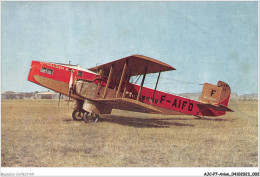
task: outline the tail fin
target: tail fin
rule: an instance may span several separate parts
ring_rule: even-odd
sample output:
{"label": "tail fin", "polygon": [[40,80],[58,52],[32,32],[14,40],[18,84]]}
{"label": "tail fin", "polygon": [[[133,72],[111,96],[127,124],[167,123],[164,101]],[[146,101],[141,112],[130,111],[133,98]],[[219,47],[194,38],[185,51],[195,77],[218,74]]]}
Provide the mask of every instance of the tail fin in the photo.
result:
{"label": "tail fin", "polygon": [[207,83],[204,84],[200,100],[202,102],[215,105],[222,105],[226,107],[228,106],[229,99],[231,94],[231,90],[228,84],[224,82],[220,81],[219,80],[217,85],[215,85]]}

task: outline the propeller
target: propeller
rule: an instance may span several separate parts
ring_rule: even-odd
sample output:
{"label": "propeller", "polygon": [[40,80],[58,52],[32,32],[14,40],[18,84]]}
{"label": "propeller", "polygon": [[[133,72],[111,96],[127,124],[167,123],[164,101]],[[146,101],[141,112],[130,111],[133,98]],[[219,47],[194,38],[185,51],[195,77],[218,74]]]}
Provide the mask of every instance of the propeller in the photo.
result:
{"label": "propeller", "polygon": [[59,108],[61,96],[61,93],[59,93],[59,97],[58,106]]}
{"label": "propeller", "polygon": [[69,105],[71,93],[73,81],[73,70],[71,70],[71,74],[69,84],[69,90],[68,97],[69,95],[68,108],[69,106]]}

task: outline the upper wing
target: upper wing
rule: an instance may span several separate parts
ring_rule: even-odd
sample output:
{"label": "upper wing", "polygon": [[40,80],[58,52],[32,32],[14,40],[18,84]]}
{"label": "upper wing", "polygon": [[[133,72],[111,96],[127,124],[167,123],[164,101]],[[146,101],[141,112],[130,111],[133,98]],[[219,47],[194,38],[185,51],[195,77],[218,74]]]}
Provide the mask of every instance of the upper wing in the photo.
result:
{"label": "upper wing", "polygon": [[152,106],[135,100],[126,98],[115,98],[111,99],[89,99],[89,100],[97,102],[104,104],[106,104],[113,107],[113,109],[117,109],[130,111],[146,113],[162,113],[161,111]]}
{"label": "upper wing", "polygon": [[94,71],[92,72],[97,72],[103,68],[103,72],[104,76],[108,76],[111,66],[115,67],[114,68],[113,74],[112,78],[120,78],[123,70],[124,65],[127,61],[127,72],[132,74],[130,75],[133,76],[140,75],[144,74],[145,68],[147,66],[147,70],[146,74],[174,70],[176,69],[167,64],[162,62],[155,59],[140,55],[133,55],[121,59],[110,62],[105,64],[90,68],[89,70]]}

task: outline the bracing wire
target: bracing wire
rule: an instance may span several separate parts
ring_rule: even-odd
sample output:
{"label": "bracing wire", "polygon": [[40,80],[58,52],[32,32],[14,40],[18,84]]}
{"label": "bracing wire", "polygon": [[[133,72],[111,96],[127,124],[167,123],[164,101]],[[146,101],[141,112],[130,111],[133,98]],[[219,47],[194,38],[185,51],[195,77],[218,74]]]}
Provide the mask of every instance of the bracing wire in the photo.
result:
{"label": "bracing wire", "polygon": [[[167,81],[171,81],[169,80],[180,82],[185,84],[200,85],[204,85],[200,83],[190,82],[185,81],[181,80],[174,79],[166,77],[160,77],[160,79],[167,79]],[[165,82],[167,83],[163,82],[160,82],[160,84],[172,84],[169,82]],[[146,76],[151,77],[156,77],[158,76],[148,75]],[[153,84],[151,83],[145,83],[148,84]]]}
{"label": "bracing wire", "polygon": [[[141,76],[140,74],[138,78],[137,77],[134,83],[135,85],[137,83]],[[133,84],[130,90],[131,92],[132,90],[134,87],[134,86]],[[132,81],[132,78],[131,79]]]}

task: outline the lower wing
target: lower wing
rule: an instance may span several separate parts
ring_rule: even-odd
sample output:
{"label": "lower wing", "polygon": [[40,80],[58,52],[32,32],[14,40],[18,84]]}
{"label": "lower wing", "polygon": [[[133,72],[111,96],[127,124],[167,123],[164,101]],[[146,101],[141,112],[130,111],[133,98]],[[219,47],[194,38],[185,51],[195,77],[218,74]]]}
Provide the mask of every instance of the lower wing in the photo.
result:
{"label": "lower wing", "polygon": [[143,103],[142,103],[138,101],[126,98],[114,98],[112,99],[89,99],[89,100],[97,102],[104,104],[106,104],[113,107],[113,109],[117,109],[130,111],[146,113],[162,113],[161,111],[154,107],[150,105]]}

